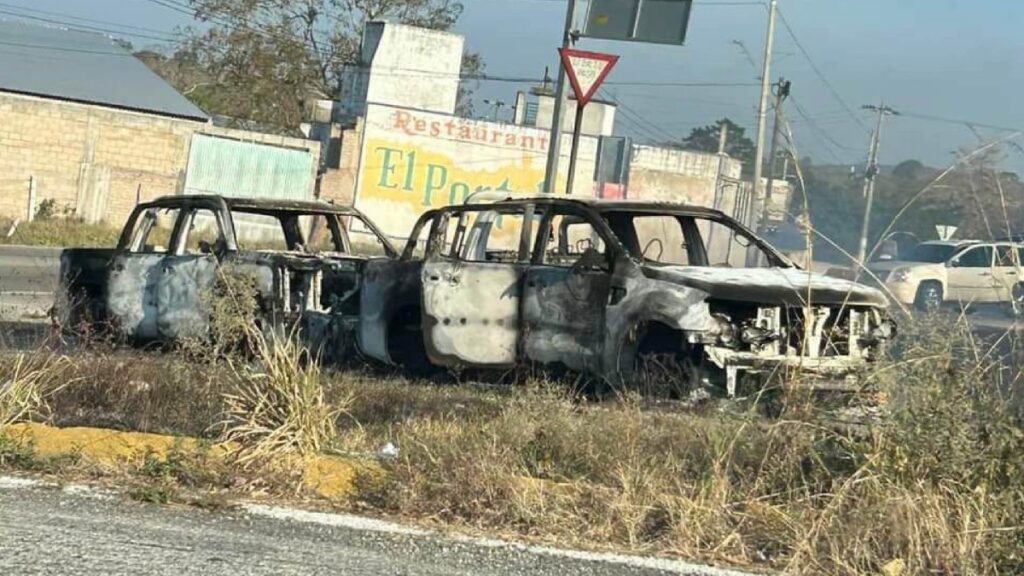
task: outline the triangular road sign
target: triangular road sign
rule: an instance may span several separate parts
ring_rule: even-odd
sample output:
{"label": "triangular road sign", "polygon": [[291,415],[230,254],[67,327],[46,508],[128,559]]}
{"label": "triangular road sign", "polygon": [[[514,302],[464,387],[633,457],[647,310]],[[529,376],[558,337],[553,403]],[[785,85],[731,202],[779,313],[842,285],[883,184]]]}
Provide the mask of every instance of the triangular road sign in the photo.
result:
{"label": "triangular road sign", "polygon": [[947,225],[936,225],[935,228],[939,239],[943,241],[950,240],[957,230],[958,228],[957,226]]}
{"label": "triangular road sign", "polygon": [[582,106],[589,102],[601,84],[607,76],[619,58],[617,55],[585,51],[568,48],[560,48],[559,52],[562,63],[574,91],[578,105]]}

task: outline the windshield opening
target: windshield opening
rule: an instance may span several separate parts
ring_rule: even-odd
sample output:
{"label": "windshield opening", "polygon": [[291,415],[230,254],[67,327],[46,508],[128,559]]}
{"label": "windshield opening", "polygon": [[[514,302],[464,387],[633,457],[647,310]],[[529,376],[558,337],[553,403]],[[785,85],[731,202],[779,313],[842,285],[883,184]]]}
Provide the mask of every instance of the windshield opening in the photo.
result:
{"label": "windshield opening", "polygon": [[773,253],[766,249],[752,236],[734,222],[696,215],[663,214],[644,212],[610,211],[603,214],[605,221],[633,257],[647,265],[703,266],[737,268],[746,267],[771,267],[784,265],[782,261]]}

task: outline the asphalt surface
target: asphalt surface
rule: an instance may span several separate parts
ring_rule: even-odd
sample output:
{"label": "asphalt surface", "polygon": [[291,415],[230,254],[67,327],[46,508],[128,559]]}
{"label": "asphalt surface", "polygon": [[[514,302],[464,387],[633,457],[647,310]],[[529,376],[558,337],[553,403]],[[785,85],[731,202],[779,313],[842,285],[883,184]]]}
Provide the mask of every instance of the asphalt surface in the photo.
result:
{"label": "asphalt surface", "polygon": [[[493,541],[455,539],[424,531],[393,526],[358,517],[306,514],[280,509],[263,512],[213,512],[191,508],[150,505],[74,486],[61,488],[24,482],[20,479],[0,476],[0,575],[123,574],[137,576],[197,574],[210,575],[271,575],[341,574],[353,576],[386,575],[445,575],[500,576],[526,574],[541,576],[681,574],[715,576],[741,576],[737,573],[664,560],[623,557],[595,559],[577,557],[586,554],[530,548]],[[299,519],[286,518],[295,513]]]}
{"label": "asphalt surface", "polygon": [[60,249],[55,248],[20,246],[0,246],[0,320],[8,321],[37,318],[44,316],[53,303],[53,295],[59,283]]}

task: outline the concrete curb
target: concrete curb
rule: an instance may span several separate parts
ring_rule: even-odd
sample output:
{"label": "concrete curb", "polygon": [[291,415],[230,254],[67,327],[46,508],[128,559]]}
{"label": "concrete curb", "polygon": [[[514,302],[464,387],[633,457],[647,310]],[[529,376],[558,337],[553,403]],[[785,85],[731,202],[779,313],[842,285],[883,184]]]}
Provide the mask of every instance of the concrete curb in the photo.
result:
{"label": "concrete curb", "polygon": [[[45,458],[74,457],[112,471],[139,466],[147,457],[165,461],[171,451],[196,453],[204,449],[208,457],[223,462],[230,447],[217,444],[210,446],[194,438],[83,427],[59,428],[37,423],[12,424],[3,429],[0,433],[22,444],[31,446],[35,456]],[[360,473],[382,478],[384,471],[376,463],[328,455],[320,455],[307,459],[297,459],[295,465],[302,468],[303,483],[307,489],[321,497],[332,500],[346,499],[353,493],[355,479]]]}

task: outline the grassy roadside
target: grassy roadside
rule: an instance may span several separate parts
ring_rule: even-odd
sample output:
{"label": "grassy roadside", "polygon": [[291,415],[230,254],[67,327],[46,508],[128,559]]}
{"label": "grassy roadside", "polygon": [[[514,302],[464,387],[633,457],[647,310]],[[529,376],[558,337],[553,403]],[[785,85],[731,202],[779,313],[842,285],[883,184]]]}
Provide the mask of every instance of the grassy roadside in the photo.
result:
{"label": "grassy roadside", "polygon": [[0,219],[0,245],[19,245],[61,247],[112,247],[116,244],[119,234],[118,230],[103,224],[90,224],[73,220],[57,219],[39,220],[19,223],[12,235],[7,236],[13,222],[5,219]]}
{"label": "grassy roadside", "polygon": [[119,229],[106,224],[90,224],[71,217],[61,217],[48,210],[41,213],[31,222],[20,221],[14,227],[14,221],[8,218],[0,218],[0,245],[20,245],[62,247],[112,247],[116,245],[120,233]]}
{"label": "grassy roadside", "polygon": [[[385,474],[356,474],[352,492],[322,505],[401,516],[439,525],[513,535],[562,545],[612,549],[782,570],[794,574],[1007,574],[1024,566],[1024,434],[1012,403],[998,393],[1006,374],[994,369],[987,348],[953,326],[924,326],[902,337],[894,359],[866,377],[890,398],[868,432],[844,433],[822,425],[798,394],[787,398],[777,419],[767,420],[745,409],[649,410],[630,398],[596,404],[579,401],[558,383],[530,380],[513,390],[421,382],[359,370],[322,373],[286,351],[284,362],[201,360],[134,353],[109,353],[100,348],[68,358],[33,355],[16,371],[14,356],[0,360],[5,385],[30,378],[41,400],[22,419],[47,420],[59,426],[87,425],[200,438],[205,446],[227,437],[248,445],[251,457],[216,461],[197,453],[144,458],[120,473],[138,498],[150,500],[220,501],[224,494],[308,495],[276,454],[337,453],[377,458]],[[60,471],[82,466],[81,460],[41,461],[7,436],[0,440],[0,466]]]}

